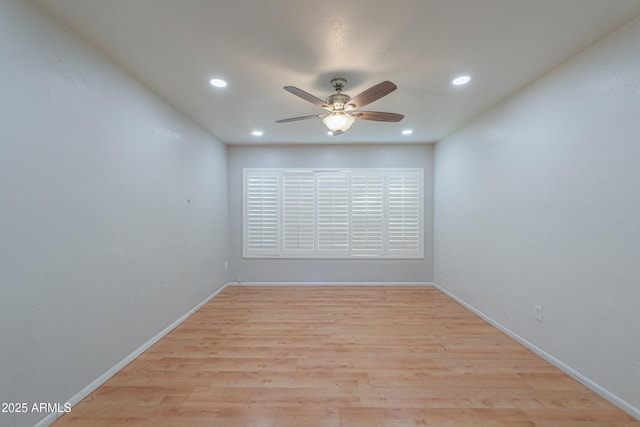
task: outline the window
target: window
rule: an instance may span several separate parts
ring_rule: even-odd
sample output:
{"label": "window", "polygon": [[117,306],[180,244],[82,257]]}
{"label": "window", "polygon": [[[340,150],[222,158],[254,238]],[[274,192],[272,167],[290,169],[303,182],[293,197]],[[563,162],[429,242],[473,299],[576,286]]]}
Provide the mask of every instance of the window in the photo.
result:
{"label": "window", "polygon": [[341,170],[319,169],[244,169],[244,243],[244,257],[313,258],[423,258],[423,169],[357,169]]}

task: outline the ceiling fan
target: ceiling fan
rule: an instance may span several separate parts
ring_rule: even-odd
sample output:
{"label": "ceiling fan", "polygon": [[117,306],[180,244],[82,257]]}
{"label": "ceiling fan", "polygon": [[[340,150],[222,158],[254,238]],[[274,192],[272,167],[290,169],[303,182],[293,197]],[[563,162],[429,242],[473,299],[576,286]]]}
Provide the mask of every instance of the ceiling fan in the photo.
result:
{"label": "ceiling fan", "polygon": [[339,135],[349,129],[356,119],[390,122],[398,122],[403,119],[404,115],[395,113],[368,111],[356,111],[361,108],[385,96],[395,90],[397,86],[389,81],[382,82],[368,89],[352,98],[342,92],[347,82],[344,78],[333,78],[330,83],[337,93],[330,95],[325,101],[298,88],[291,86],[284,87],[285,90],[305,100],[326,110],[326,113],[310,115],[278,120],[277,123],[284,123],[315,118],[321,118],[333,135]]}

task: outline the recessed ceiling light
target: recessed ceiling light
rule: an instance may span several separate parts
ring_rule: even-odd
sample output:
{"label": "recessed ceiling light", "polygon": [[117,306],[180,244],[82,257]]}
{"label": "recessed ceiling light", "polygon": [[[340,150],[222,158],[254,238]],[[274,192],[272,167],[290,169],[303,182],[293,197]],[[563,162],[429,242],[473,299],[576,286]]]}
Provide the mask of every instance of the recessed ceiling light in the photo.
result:
{"label": "recessed ceiling light", "polygon": [[223,88],[227,86],[227,82],[221,79],[217,78],[213,78],[210,80],[210,84],[215,87],[219,88]]}
{"label": "recessed ceiling light", "polygon": [[407,130],[403,130],[402,133],[404,135],[409,135],[413,133],[413,130],[409,129],[405,129]]}
{"label": "recessed ceiling light", "polygon": [[467,75],[463,75],[457,77],[452,80],[452,84],[455,85],[463,85],[468,83],[471,79],[471,77]]}
{"label": "recessed ceiling light", "polygon": [[253,131],[252,134],[254,136],[261,136],[265,133],[263,131],[255,130],[257,131]]}

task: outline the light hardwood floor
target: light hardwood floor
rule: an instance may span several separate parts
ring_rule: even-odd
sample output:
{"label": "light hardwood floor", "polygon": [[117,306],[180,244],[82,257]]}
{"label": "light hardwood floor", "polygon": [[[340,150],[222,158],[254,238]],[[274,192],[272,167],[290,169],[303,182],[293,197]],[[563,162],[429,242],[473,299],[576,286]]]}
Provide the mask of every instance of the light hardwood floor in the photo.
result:
{"label": "light hardwood floor", "polygon": [[53,426],[252,426],[257,427],[438,426],[640,426],[632,418],[447,297],[435,288],[423,287],[234,287],[229,287],[182,324],[57,421]]}

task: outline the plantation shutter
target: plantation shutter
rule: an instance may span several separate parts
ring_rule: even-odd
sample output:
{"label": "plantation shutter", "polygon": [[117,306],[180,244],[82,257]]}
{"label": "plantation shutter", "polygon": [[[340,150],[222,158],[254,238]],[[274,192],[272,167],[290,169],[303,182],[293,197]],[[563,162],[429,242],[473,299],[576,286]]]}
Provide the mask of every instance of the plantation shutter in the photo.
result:
{"label": "plantation shutter", "polygon": [[243,253],[245,257],[322,258],[424,258],[423,239],[423,169],[399,169],[348,169],[344,170],[314,169],[244,169],[244,190]]}
{"label": "plantation shutter", "polygon": [[282,228],[283,226],[282,241],[284,254],[299,254],[312,253],[315,249],[315,176],[313,171],[284,171],[283,177]]}
{"label": "plantation shutter", "polygon": [[356,256],[379,256],[384,255],[384,237],[383,233],[384,225],[384,199],[383,194],[384,174],[374,172],[367,172],[365,173],[354,173],[351,177],[351,196],[352,200],[351,217],[351,255]]}
{"label": "plantation shutter", "polygon": [[405,172],[401,173],[390,173],[387,177],[387,254],[393,256],[422,253],[422,238],[421,234],[422,216],[421,202],[422,198],[422,175],[417,172]]}
{"label": "plantation shutter", "polygon": [[279,173],[275,171],[264,171],[252,172],[245,172],[245,220],[244,229],[245,243],[244,252],[248,255],[279,255],[279,205],[278,201],[279,185]]}
{"label": "plantation shutter", "polygon": [[318,229],[318,250],[320,254],[347,255],[349,247],[349,175],[343,172],[319,172],[317,175],[317,207]]}

